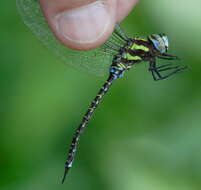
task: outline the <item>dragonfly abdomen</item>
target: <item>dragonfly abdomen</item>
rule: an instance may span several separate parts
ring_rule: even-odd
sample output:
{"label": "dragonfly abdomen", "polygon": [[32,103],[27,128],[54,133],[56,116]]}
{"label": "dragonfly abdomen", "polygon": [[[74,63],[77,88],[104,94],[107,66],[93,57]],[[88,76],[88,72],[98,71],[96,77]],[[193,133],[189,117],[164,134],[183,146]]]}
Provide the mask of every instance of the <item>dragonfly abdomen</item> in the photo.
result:
{"label": "dragonfly abdomen", "polygon": [[72,141],[71,144],[67,159],[65,163],[65,172],[63,177],[62,182],[63,183],[67,174],[69,170],[72,166],[72,164],[74,160],[78,144],[81,134],[83,133],[88,123],[92,116],[92,115],[99,104],[103,97],[106,93],[112,84],[115,78],[113,75],[110,75],[109,77],[102,87],[99,91],[97,95],[92,102],[84,116],[80,124],[75,133]]}

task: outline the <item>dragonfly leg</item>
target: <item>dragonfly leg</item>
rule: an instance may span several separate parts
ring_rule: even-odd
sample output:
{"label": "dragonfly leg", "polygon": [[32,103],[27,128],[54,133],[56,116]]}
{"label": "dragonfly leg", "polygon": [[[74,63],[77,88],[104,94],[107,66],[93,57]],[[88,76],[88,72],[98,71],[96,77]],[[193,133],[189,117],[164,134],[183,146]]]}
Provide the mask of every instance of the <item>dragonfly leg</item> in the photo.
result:
{"label": "dragonfly leg", "polygon": [[159,72],[166,71],[174,69],[176,69],[181,68],[179,66],[176,66],[172,67],[168,67],[164,68],[160,69],[162,68],[158,69],[157,67],[157,69]]}
{"label": "dragonfly leg", "polygon": [[[173,64],[168,64],[156,67],[156,63],[157,62],[154,61],[150,62],[149,72],[150,70],[152,73],[153,78],[155,81],[160,80],[166,79],[167,78],[181,71],[186,69],[188,67],[184,66],[170,66]],[[165,75],[164,75],[160,72],[164,72],[165,71],[173,71]]]}
{"label": "dragonfly leg", "polygon": [[155,81],[157,81],[158,80],[156,76],[155,75],[155,74],[153,70],[151,70],[152,76]]}
{"label": "dragonfly leg", "polygon": [[[173,71],[165,75],[160,78],[161,80],[164,79],[165,79],[179,72],[181,72],[181,71],[186,69],[188,67],[185,66],[183,67],[178,67]],[[173,69],[172,67],[171,70]],[[169,68],[169,70],[170,70],[170,69]]]}
{"label": "dragonfly leg", "polygon": [[154,62],[150,64],[149,71],[151,71],[152,75],[152,76],[155,81],[160,80],[161,76],[162,77],[158,71],[157,71],[156,67],[155,62]]}
{"label": "dragonfly leg", "polygon": [[159,69],[169,66],[173,65],[171,64],[167,64],[163,65],[156,67],[156,69]]}
{"label": "dragonfly leg", "polygon": [[157,57],[160,59],[173,60],[180,60],[178,57],[173,55],[167,54],[163,53],[165,54],[163,54],[160,56]]}

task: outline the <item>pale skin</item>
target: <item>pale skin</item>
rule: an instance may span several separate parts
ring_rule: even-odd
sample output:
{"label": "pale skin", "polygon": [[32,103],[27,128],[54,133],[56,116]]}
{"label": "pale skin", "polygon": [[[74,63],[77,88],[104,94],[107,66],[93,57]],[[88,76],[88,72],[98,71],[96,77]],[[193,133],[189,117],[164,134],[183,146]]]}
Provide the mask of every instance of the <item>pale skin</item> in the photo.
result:
{"label": "pale skin", "polygon": [[106,41],[111,34],[114,28],[115,24],[119,22],[125,18],[136,4],[137,4],[138,0],[39,0],[41,6],[44,14],[51,29],[59,41],[65,45],[73,49],[82,50],[86,50],[98,47],[100,45],[105,41]]}

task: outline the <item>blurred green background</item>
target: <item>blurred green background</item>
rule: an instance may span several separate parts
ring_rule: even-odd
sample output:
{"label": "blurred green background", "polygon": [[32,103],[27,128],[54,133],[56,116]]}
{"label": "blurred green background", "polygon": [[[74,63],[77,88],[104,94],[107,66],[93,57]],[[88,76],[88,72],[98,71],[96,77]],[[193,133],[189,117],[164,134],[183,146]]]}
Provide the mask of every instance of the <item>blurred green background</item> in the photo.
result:
{"label": "blurred green background", "polygon": [[60,184],[63,173],[64,160],[73,134],[90,102],[105,79],[97,77],[87,73],[78,71],[65,65],[42,45],[22,22],[16,8],[15,1],[3,0],[0,7],[0,32],[1,36],[0,47],[0,190],[80,189],[85,190],[123,190],[201,190],[201,50],[201,20],[201,0],[159,0],[151,1],[141,0],[139,4],[125,20],[123,25],[128,33],[136,35],[146,35],[157,32],[164,32],[170,37],[170,53],[177,55],[182,58],[182,63],[189,66],[188,70],[164,81],[154,82],[151,76],[147,71],[147,64],[142,64],[126,74],[124,78],[116,82],[106,97],[90,123],[88,128],[82,137],[75,163],[64,185]]}

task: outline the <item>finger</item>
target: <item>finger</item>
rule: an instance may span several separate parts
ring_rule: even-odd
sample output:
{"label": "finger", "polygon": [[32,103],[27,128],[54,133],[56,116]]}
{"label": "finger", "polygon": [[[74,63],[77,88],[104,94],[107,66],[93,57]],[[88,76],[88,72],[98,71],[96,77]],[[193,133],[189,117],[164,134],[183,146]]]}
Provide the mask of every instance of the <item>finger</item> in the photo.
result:
{"label": "finger", "polygon": [[98,46],[104,42],[111,34],[113,30],[116,20],[117,0],[55,0],[39,0],[43,11],[48,23],[55,35],[57,39],[61,41],[65,45],[74,49],[83,50],[94,48]]}
{"label": "finger", "polygon": [[138,2],[138,0],[117,0],[117,11],[116,20],[119,22],[126,17],[133,8]]}

